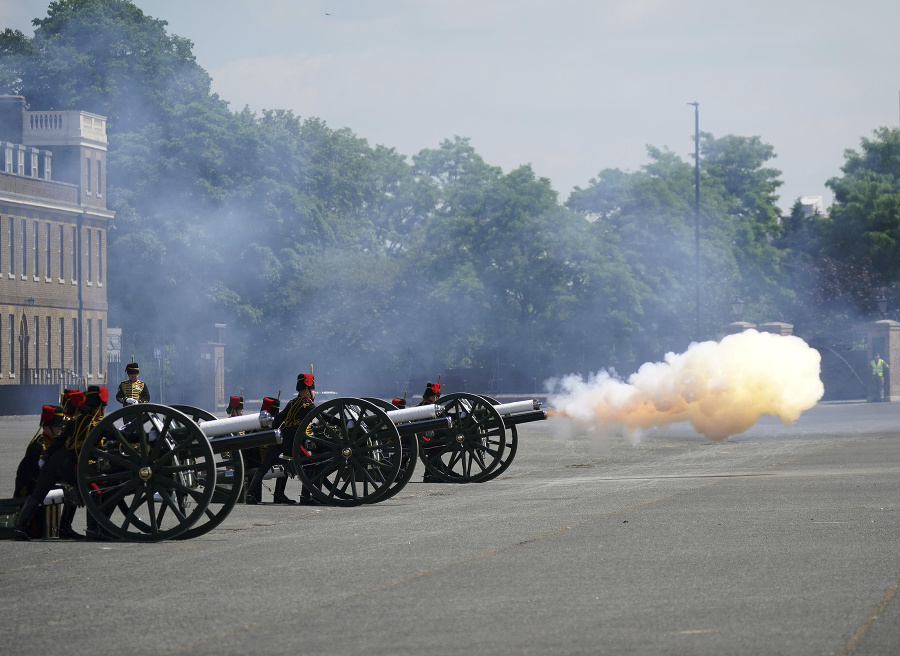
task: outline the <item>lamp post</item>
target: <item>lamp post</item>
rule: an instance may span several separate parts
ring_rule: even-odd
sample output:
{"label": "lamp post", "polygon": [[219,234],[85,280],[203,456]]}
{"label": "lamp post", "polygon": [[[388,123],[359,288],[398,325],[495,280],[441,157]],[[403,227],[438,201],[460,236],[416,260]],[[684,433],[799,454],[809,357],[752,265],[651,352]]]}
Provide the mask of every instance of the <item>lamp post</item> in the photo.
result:
{"label": "lamp post", "polygon": [[876,298],[876,301],[880,315],[883,317],[886,313],[888,304],[888,300],[883,290],[881,290]]}
{"label": "lamp post", "polygon": [[732,309],[737,322],[742,319],[742,314],[744,306],[744,301],[740,297],[736,296],[732,301]]}
{"label": "lamp post", "polygon": [[700,194],[699,183],[699,102],[686,103],[693,106],[695,111],[695,161],[694,182],[695,188],[694,211],[695,245],[695,252],[696,260],[695,264],[696,286],[696,330],[695,339],[699,342],[701,338],[700,332],[701,320],[700,295],[700,238],[699,215]]}

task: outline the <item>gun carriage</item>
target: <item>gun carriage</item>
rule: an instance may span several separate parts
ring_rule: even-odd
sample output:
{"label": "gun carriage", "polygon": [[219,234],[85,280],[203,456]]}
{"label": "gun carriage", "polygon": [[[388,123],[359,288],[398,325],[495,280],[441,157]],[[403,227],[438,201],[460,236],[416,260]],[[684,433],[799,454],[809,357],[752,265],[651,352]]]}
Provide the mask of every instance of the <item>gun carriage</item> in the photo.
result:
{"label": "gun carriage", "polygon": [[[220,419],[203,410],[187,406],[167,406],[147,403],[126,406],[107,415],[88,435],[80,455],[77,480],[80,496],[91,519],[111,536],[131,541],[153,541],[199,537],[219,525],[241,498],[244,476],[242,449],[280,444],[281,436],[268,413]],[[509,467],[517,449],[516,424],[547,418],[536,400],[502,405],[490,398],[459,392],[442,397],[437,404],[398,410],[378,399],[337,398],[316,406],[296,431],[292,456],[294,472],[314,497],[329,505],[348,506],[379,502],[394,496],[410,479],[418,459],[438,480],[455,483],[484,482],[495,478]]]}

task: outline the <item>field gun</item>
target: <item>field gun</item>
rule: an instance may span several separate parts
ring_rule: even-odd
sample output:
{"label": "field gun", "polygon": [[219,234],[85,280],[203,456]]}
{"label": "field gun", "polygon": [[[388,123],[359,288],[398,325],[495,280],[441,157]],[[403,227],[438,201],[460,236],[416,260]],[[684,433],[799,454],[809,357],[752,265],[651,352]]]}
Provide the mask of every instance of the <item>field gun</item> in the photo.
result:
{"label": "field gun", "polygon": [[239,449],[281,443],[280,431],[271,428],[273,417],[266,412],[223,419],[196,408],[145,403],[126,406],[105,416],[89,434],[82,448],[77,469],[78,488],[88,514],[111,537],[135,541],[154,541],[197,537],[217,526],[232,509],[240,496],[243,479],[243,461]]}

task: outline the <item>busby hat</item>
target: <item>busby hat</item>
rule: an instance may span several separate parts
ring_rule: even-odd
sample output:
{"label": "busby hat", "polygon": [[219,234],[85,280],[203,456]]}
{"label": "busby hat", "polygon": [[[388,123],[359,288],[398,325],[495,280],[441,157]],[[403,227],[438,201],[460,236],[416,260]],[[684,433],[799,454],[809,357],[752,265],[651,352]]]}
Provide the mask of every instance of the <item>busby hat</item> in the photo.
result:
{"label": "busby hat", "polygon": [[440,386],[438,383],[428,382],[423,396],[440,396]]}
{"label": "busby hat", "polygon": [[40,424],[42,426],[49,426],[53,427],[62,425],[68,418],[61,407],[55,406],[45,405],[42,409]]}
{"label": "busby hat", "polygon": [[296,390],[300,392],[306,389],[315,389],[314,376],[313,374],[298,374],[297,381]]}
{"label": "busby hat", "polygon": [[396,408],[401,409],[406,408],[406,400],[403,398],[393,398],[391,402]]}
{"label": "busby hat", "polygon": [[276,398],[270,397],[264,397],[262,402],[261,411],[272,413],[277,413],[280,408],[280,400]]}
{"label": "busby hat", "polygon": [[127,364],[125,370],[126,374],[139,374],[139,366],[136,362],[132,362]]}
{"label": "busby hat", "polygon": [[85,405],[92,407],[96,407],[102,404],[106,404],[108,401],[108,388],[104,386],[89,386],[86,394]]}
{"label": "busby hat", "polygon": [[63,393],[62,404],[64,411],[68,414],[74,414],[77,409],[83,405],[85,401],[85,391],[74,389],[65,389]]}

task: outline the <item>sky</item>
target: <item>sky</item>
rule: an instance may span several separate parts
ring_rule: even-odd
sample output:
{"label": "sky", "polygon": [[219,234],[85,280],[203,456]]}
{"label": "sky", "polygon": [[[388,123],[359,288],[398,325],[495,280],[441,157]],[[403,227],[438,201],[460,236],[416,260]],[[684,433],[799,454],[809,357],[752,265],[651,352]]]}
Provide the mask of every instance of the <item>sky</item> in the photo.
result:
{"label": "sky", "polygon": [[[900,3],[895,0],[804,0],[134,0],[145,14],[168,22],[168,32],[192,40],[197,61],[212,76],[214,90],[235,110],[289,109],[299,116],[321,118],[333,129],[347,128],[373,145],[382,144],[408,156],[457,136],[467,138],[486,162],[508,171],[529,163],[538,176],[548,178],[562,201],[607,167],[633,171],[648,163],[647,146],[667,148],[689,162],[694,150],[694,103],[699,102],[699,129],[715,136],[757,136],[774,148],[776,158],[768,164],[782,171],[779,205],[787,211],[800,196],[822,196],[826,207],[833,201],[825,181],[841,174],[845,149],[855,149],[878,128],[900,124]],[[31,19],[45,16],[49,0],[0,0],[0,26],[33,34]]]}

